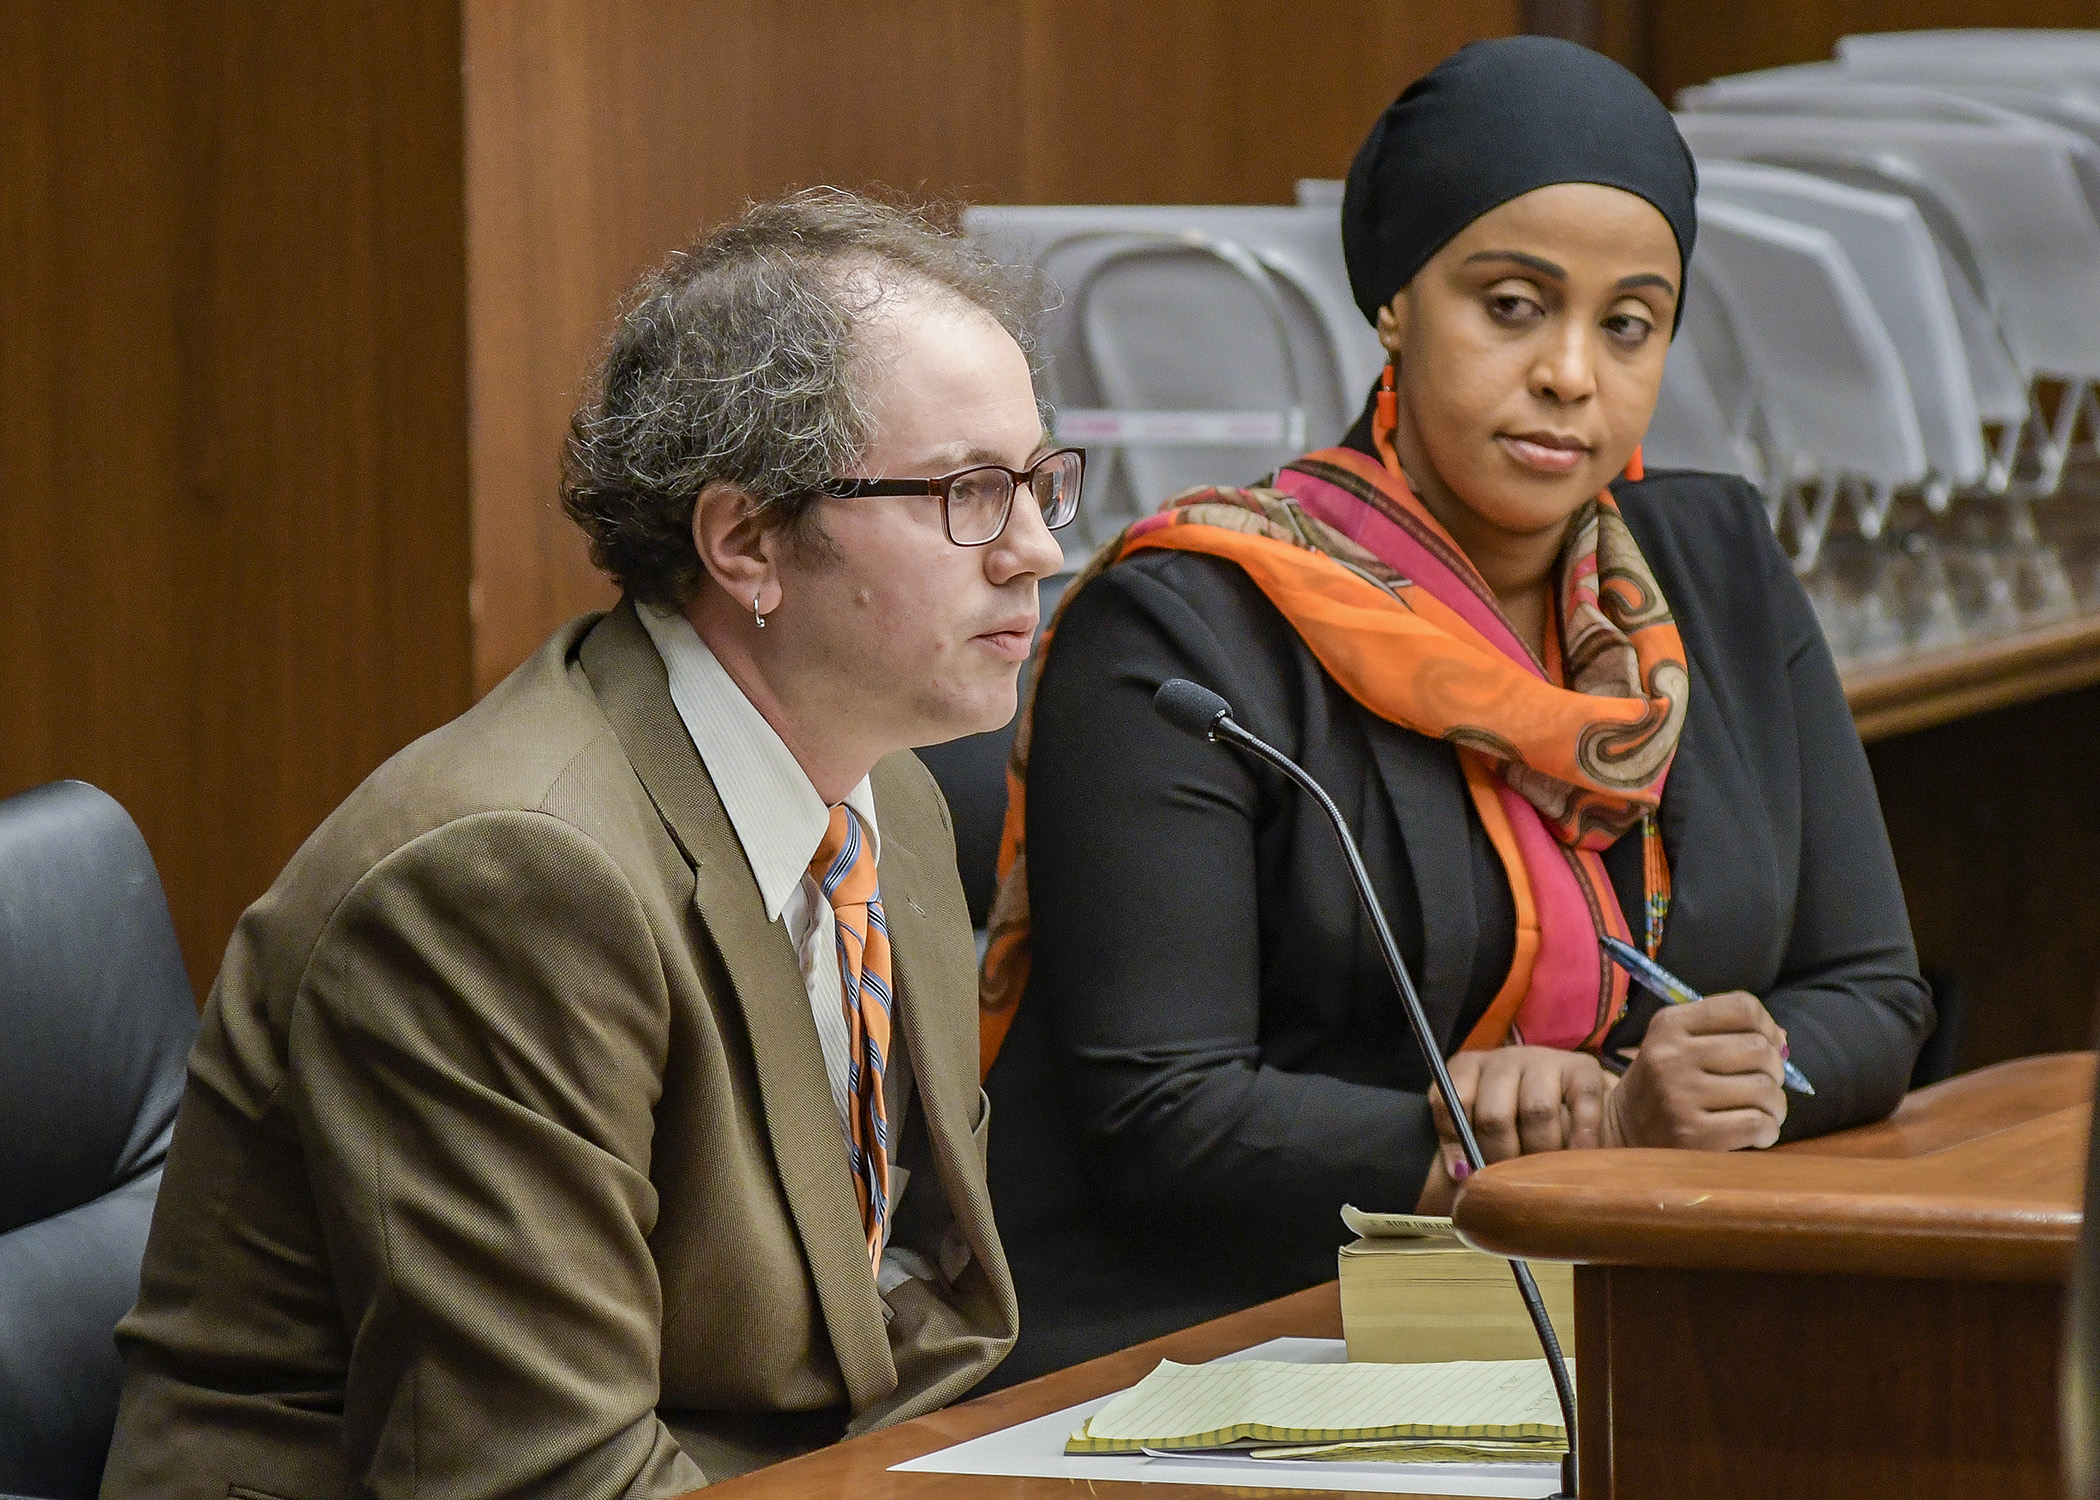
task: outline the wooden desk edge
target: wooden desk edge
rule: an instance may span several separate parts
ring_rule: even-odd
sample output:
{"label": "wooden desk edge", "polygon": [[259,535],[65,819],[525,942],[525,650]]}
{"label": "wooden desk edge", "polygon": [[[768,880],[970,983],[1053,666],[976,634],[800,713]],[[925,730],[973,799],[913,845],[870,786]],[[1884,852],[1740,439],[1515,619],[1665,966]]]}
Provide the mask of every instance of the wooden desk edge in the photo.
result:
{"label": "wooden desk edge", "polygon": [[2081,1221],[2082,1160],[2053,1162],[2044,1170],[1976,1186],[1970,1179],[1991,1155],[2019,1162],[2022,1149],[2039,1139],[2059,1155],[2066,1135],[2083,1147],[2086,1105],[2068,1102],[2091,1094],[2092,1054],[2066,1054],[1999,1065],[1913,1095],[1888,1121],[1818,1143],[1757,1155],[1710,1156],[1662,1151],[1598,1152],[1518,1159],[1478,1173],[1460,1196],[1455,1215],[1464,1238],[1490,1253],[1590,1264],[2055,1283],[2067,1280]]}
{"label": "wooden desk edge", "polygon": [[1809,1274],[1848,1274],[1965,1281],[2063,1283],[2069,1279],[2081,1223],[2077,1213],[2011,1216],[1958,1231],[1932,1223],[1804,1223],[1752,1212],[1713,1214],[1693,1222],[1678,1205],[1631,1202],[1625,1196],[1572,1192],[1550,1196],[1529,1185],[1501,1193],[1484,1182],[1462,1222],[1462,1238],[1477,1249],[1500,1255],[1598,1265]]}
{"label": "wooden desk edge", "polygon": [[1844,675],[1845,689],[1861,739],[1870,741],[2037,699],[2100,681],[2100,616],[2087,615],[1999,639],[1913,657],[1882,666],[1849,669]]}

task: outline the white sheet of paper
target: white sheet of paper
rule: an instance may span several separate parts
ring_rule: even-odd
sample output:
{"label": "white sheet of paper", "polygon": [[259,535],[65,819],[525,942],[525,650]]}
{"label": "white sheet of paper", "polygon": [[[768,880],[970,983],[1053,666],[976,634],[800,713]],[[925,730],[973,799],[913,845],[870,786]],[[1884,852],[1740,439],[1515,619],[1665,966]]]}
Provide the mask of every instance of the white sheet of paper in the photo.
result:
{"label": "white sheet of paper", "polygon": [[[1245,1486],[1285,1490],[1368,1492],[1532,1500],[1552,1494],[1560,1474],[1556,1464],[1503,1464],[1487,1465],[1307,1462],[1207,1456],[1065,1455],[1064,1442],[1082,1421],[1113,1398],[1112,1394],[892,1466],[894,1471],[973,1475]],[[1347,1362],[1343,1341],[1284,1337],[1221,1357],[1223,1362],[1260,1359],[1312,1364]]]}

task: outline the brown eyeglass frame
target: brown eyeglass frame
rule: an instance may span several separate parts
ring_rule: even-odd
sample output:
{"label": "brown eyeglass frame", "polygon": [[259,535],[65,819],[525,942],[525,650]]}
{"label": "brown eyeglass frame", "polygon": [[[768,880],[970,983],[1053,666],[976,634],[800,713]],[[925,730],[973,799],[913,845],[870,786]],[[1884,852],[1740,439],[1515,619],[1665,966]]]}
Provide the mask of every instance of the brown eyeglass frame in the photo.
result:
{"label": "brown eyeglass frame", "polygon": [[[857,498],[935,496],[940,499],[944,531],[951,544],[961,546],[988,546],[1000,538],[1010,520],[1013,500],[1025,485],[1032,490],[1031,479],[1049,461],[1069,455],[1078,459],[1079,469],[1074,486],[1073,516],[1049,529],[1060,529],[1077,516],[1076,493],[1083,489],[1086,449],[1072,446],[1046,453],[1026,470],[1015,470],[999,464],[981,463],[929,478],[866,479],[862,478],[834,478],[819,487],[820,493],[832,498]],[[978,542],[960,542],[954,537],[949,512],[949,496],[952,485],[967,475],[993,471],[1008,475],[1011,484],[1005,513],[990,537]]]}

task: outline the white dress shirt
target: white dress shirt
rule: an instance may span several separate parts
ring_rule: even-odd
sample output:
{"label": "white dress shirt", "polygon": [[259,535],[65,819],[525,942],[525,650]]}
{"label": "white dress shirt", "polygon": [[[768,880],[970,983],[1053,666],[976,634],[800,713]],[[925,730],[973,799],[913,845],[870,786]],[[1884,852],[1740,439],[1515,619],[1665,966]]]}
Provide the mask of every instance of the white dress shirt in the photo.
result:
{"label": "white dress shirt", "polygon": [[[808,868],[829,829],[830,810],[790,750],[682,615],[642,605],[637,612],[664,662],[671,699],[712,780],[753,872],[769,919],[781,922],[797,955],[842,1132],[842,1167],[850,1132],[849,1041],[833,911]],[[872,788],[865,776],[843,799],[863,824],[872,855],[880,859],[880,836]],[[916,1255],[886,1248],[879,1284],[885,1292],[907,1276],[926,1274]],[[909,1175],[892,1163],[891,1223]]]}
{"label": "white dress shirt", "polygon": [[[842,1127],[847,1129],[852,1105],[848,1091],[849,1040],[832,910],[808,868],[829,829],[830,810],[790,751],[683,616],[644,606],[638,611],[665,664],[673,702],[715,786],[753,872],[769,919],[783,923],[798,958]],[[864,777],[844,799],[864,825],[873,855],[879,859],[880,837],[871,785]]]}

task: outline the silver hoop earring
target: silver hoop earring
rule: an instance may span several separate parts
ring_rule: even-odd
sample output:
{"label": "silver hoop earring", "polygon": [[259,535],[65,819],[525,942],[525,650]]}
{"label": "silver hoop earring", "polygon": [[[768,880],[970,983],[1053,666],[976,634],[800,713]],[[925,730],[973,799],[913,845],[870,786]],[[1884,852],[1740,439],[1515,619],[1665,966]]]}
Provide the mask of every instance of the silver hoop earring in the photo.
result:
{"label": "silver hoop earring", "polygon": [[759,608],[761,593],[754,593],[752,604],[756,626],[761,629],[765,628],[767,624],[766,618]]}

